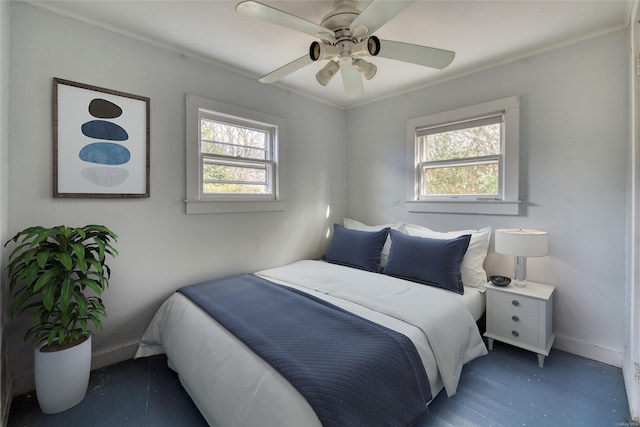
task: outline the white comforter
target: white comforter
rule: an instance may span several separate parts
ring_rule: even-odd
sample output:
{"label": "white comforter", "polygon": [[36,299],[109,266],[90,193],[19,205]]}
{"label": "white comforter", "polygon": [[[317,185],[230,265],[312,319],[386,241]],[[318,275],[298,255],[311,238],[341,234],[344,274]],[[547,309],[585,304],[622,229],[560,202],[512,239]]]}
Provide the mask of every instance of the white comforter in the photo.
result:
{"label": "white comforter", "polygon": [[[141,339],[135,358],[166,353],[171,367],[178,372],[181,382],[210,425],[224,427],[238,426],[285,427],[320,426],[320,422],[306,400],[278,373],[205,313],[181,294],[175,294],[166,301],[157,312]],[[269,280],[303,290],[368,319],[405,334],[413,341],[420,355],[431,383],[433,397],[444,387],[449,397],[455,393],[463,364],[487,352],[473,318],[465,306],[460,295],[395,278],[318,261],[307,260],[255,273]]]}

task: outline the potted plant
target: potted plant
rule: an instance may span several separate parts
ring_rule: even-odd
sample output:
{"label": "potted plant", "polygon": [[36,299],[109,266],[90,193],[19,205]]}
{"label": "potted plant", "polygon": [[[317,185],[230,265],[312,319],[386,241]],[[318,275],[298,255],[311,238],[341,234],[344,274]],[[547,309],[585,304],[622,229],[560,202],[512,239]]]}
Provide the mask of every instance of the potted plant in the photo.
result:
{"label": "potted plant", "polygon": [[91,325],[97,329],[102,327],[100,318],[107,315],[100,296],[108,285],[111,270],[106,264],[106,256],[115,257],[118,253],[110,242],[118,240],[116,234],[103,225],[89,225],[77,228],[73,228],[62,225],[49,228],[38,226],[25,229],[6,242],[5,247],[11,242],[18,244],[10,254],[8,267],[9,287],[13,299],[10,311],[11,318],[25,311],[32,312],[32,326],[25,332],[24,341],[30,340],[35,349],[34,372],[38,402],[43,413],[57,413],[70,408],[84,399],[88,385],[91,362]]}

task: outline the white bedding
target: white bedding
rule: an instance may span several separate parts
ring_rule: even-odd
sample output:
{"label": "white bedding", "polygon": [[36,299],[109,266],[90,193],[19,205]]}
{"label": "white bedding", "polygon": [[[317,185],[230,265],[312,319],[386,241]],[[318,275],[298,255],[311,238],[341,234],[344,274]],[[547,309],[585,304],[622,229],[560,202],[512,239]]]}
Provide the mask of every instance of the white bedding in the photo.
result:
{"label": "white bedding", "polygon": [[[176,292],[160,307],[141,339],[135,358],[166,353],[171,368],[178,372],[180,380],[209,424],[222,427],[240,426],[283,427],[320,426],[320,422],[306,400],[278,373],[183,295]],[[467,305],[476,311],[484,296],[477,291],[465,292],[472,296],[464,296],[395,278],[323,262],[307,260],[255,273],[269,280],[303,290],[368,319],[405,334],[413,341],[422,360],[431,383],[431,390],[434,398],[444,385],[448,395],[455,393],[463,364],[487,352]]]}
{"label": "white bedding", "polygon": [[484,288],[480,288],[465,286],[463,295],[461,295],[463,302],[476,322],[481,318],[485,311],[486,301],[486,293]]}

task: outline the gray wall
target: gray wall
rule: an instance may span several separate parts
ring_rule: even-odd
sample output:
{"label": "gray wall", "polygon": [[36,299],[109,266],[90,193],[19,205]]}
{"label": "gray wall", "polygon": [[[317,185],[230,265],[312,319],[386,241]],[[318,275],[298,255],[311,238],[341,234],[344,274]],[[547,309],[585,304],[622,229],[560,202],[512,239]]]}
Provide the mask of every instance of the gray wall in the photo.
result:
{"label": "gray wall", "polygon": [[[8,232],[7,220],[8,198],[9,191],[8,172],[9,159],[8,152],[9,130],[9,48],[10,26],[8,2],[0,2],[0,241],[4,242]],[[9,408],[10,391],[7,386],[7,378],[5,342],[3,333],[6,313],[5,308],[7,302],[6,293],[5,276],[0,273],[0,423],[5,421]],[[0,271],[4,271],[4,248],[0,246]]]}
{"label": "gray wall", "polygon": [[[89,223],[104,223],[119,235],[117,247],[121,255],[111,262],[112,279],[103,299],[110,315],[103,323],[105,329],[94,336],[94,362],[98,365],[133,356],[132,349],[161,301],[179,286],[239,272],[249,272],[290,262],[297,259],[319,257],[325,248],[325,231],[333,222],[341,220],[346,211],[346,149],[343,111],[284,91],[208,64],[19,2],[11,3],[11,62],[10,182],[8,218],[9,236],[30,225],[83,225]],[[51,100],[52,76],[149,97],[151,101],[151,195],[149,199],[109,200],[52,198],[52,111]],[[286,212],[202,215],[185,215],[185,97],[187,93],[282,117],[286,124],[287,193],[288,207]],[[13,321],[8,326],[10,372],[17,377],[16,393],[28,386],[32,363],[31,348],[22,342],[25,321]],[[330,205],[330,218],[325,217]]]}
{"label": "gray wall", "polygon": [[[442,230],[491,226],[495,229],[505,227],[537,228],[549,231],[550,256],[543,258],[529,258],[528,279],[557,286],[555,310],[556,347],[621,366],[624,355],[626,340],[624,327],[625,296],[631,280],[626,276],[629,227],[627,223],[629,160],[629,32],[625,30],[592,39],[349,111],[347,132],[348,156],[348,216],[372,224],[403,220]],[[521,96],[520,198],[524,201],[519,217],[408,213],[405,207],[405,126],[408,119],[513,95]],[[493,253],[493,243],[486,265],[489,274],[513,275],[512,258]]]}

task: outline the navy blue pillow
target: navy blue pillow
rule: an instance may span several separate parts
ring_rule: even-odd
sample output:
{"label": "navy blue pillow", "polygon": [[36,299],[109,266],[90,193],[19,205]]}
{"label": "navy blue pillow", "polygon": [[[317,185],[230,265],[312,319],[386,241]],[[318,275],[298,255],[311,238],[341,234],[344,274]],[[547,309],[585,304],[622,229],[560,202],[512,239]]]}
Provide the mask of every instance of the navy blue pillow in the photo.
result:
{"label": "navy blue pillow", "polygon": [[391,247],[388,262],[384,270],[385,274],[408,280],[449,290],[461,294],[465,293],[461,275],[460,266],[468,247],[471,235],[462,235],[453,239],[436,239],[407,235],[391,229]]}
{"label": "navy blue pillow", "polygon": [[380,264],[381,252],[386,241],[389,230],[389,228],[385,228],[379,231],[371,232],[348,229],[338,224],[334,224],[334,235],[328,251],[325,257],[325,261],[332,263],[339,264],[375,272],[380,272]]}

